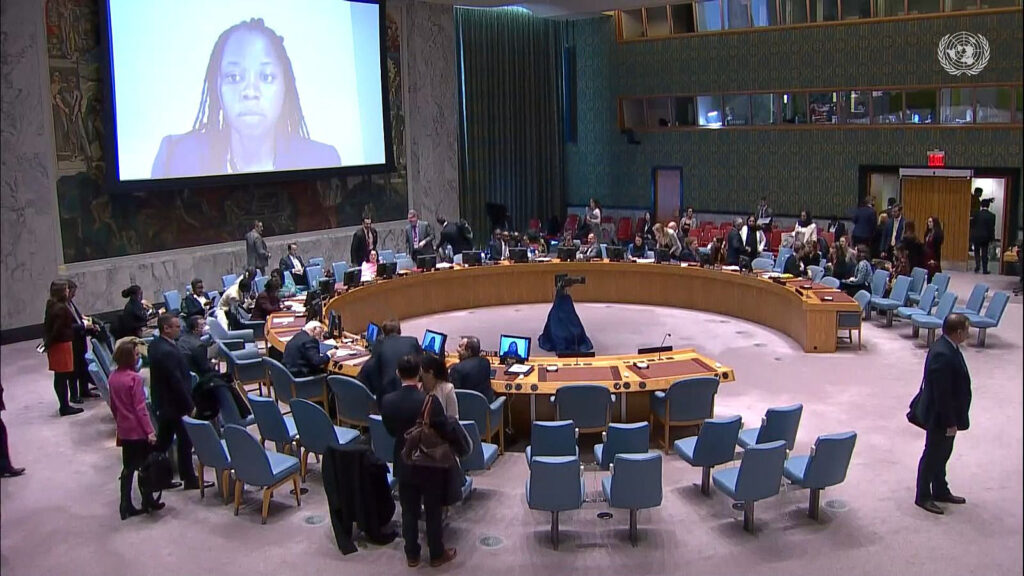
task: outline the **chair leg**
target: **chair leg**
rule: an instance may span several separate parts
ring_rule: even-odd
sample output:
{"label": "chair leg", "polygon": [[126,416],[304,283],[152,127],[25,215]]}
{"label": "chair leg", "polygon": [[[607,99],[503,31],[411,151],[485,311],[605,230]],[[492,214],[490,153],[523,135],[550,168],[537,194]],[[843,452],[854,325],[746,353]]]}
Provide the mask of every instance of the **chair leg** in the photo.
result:
{"label": "chair leg", "polygon": [[[670,426],[667,416],[664,425],[664,444],[663,446],[665,453],[670,453],[669,438],[670,440]],[[668,414],[666,406],[666,415]]]}
{"label": "chair leg", "polygon": [[752,533],[754,532],[754,501],[744,501],[744,516],[743,527],[745,531]]}
{"label": "chair leg", "polygon": [[230,488],[229,484],[230,480],[230,469],[225,469],[221,474],[221,488],[222,496],[224,500],[224,504],[230,503]]}
{"label": "chair leg", "polygon": [[934,338],[935,330],[933,329],[928,329],[927,338],[926,342],[929,346],[934,342]]}
{"label": "chair leg", "polygon": [[[858,350],[862,350],[862,330],[858,328]],[[852,331],[851,333],[851,342],[852,340]]]}
{"label": "chair leg", "polygon": [[501,422],[499,422],[499,454],[504,455],[504,432],[503,417]]}
{"label": "chair leg", "polygon": [[893,323],[893,310],[888,310],[886,313],[886,326],[888,327],[892,327]]}
{"label": "chair leg", "polygon": [[304,484],[306,480],[307,469],[309,453],[310,453],[308,449],[305,449],[302,455],[301,460],[301,479]]}
{"label": "chair leg", "polygon": [[201,500],[205,498],[205,486],[204,488],[205,480],[205,474],[204,476],[205,469],[203,463],[199,461],[197,468],[197,474],[199,481]]}
{"label": "chair leg", "polygon": [[712,467],[702,467],[702,477],[700,491],[705,496],[710,496],[710,481],[711,477]]}
{"label": "chair leg", "polygon": [[299,479],[297,475],[292,475],[292,482],[294,490],[296,503],[299,508],[300,506],[301,508]]}
{"label": "chair leg", "polygon": [[821,489],[810,489],[809,503],[808,508],[808,515],[811,519],[818,520],[819,518],[820,497]]}
{"label": "chair leg", "polygon": [[918,338],[920,334],[920,329],[918,326],[914,325],[912,328],[912,335],[914,338]]}
{"label": "chair leg", "polygon": [[978,331],[978,336],[977,345],[980,347],[985,347],[985,345],[987,330],[986,328],[979,328]]}
{"label": "chair leg", "polygon": [[552,514],[551,521],[551,539],[554,550],[558,550],[559,528],[559,513],[557,511],[550,513]]}
{"label": "chair leg", "polygon": [[629,529],[630,535],[630,540],[633,547],[636,547],[638,543],[638,534],[637,523],[638,509],[630,509]]}
{"label": "chair leg", "polygon": [[241,481],[237,480],[235,482],[235,502],[234,515],[238,516],[239,509],[242,498],[243,484]]}
{"label": "chair leg", "polygon": [[262,503],[261,524],[266,524],[266,520],[268,515],[269,510],[269,506],[270,500],[272,496],[272,491],[271,487],[268,487],[263,490]]}

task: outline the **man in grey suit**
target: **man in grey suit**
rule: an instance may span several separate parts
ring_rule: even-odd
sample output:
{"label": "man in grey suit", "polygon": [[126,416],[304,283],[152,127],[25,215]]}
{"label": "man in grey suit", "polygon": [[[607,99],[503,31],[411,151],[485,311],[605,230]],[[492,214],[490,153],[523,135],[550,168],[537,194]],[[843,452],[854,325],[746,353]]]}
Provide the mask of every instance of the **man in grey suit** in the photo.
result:
{"label": "man in grey suit", "polygon": [[434,254],[434,236],[432,228],[428,222],[420,221],[415,210],[408,211],[408,225],[406,229],[406,234],[407,252],[414,261],[418,256]]}
{"label": "man in grey suit", "polygon": [[262,222],[258,220],[254,222],[254,227],[245,235],[247,264],[247,269],[255,268],[265,274],[269,259],[269,251],[267,245],[262,236],[263,228]]}

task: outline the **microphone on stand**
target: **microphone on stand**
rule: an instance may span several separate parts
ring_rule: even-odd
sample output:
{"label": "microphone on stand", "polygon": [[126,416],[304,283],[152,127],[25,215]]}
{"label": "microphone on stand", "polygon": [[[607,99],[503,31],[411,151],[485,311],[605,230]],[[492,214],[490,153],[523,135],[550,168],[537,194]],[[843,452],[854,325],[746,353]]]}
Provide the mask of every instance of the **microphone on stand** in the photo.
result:
{"label": "microphone on stand", "polygon": [[[659,348],[662,348],[664,347],[665,342],[671,335],[670,333],[666,333],[663,338],[662,342]],[[659,349],[659,352],[658,359],[660,362],[661,358],[662,351]]]}

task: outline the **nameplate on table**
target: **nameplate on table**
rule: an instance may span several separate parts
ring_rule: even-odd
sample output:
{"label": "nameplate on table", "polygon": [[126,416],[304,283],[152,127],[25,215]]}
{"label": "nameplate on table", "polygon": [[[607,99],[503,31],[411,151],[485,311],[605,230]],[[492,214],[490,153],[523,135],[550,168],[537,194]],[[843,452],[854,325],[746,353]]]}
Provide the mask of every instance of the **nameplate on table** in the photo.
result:
{"label": "nameplate on table", "polygon": [[295,317],[286,317],[280,318],[276,317],[272,319],[272,324],[277,325],[290,324],[295,321]]}

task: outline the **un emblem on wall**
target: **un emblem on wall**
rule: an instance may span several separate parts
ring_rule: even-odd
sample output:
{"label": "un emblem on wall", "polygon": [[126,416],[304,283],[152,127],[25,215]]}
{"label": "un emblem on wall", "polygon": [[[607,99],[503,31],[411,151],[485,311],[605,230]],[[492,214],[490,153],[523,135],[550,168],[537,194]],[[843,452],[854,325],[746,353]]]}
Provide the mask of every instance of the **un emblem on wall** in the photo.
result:
{"label": "un emblem on wall", "polygon": [[990,50],[988,40],[983,35],[960,31],[956,33],[945,35],[939,42],[937,53],[938,59],[942,67],[952,75],[958,76],[963,74],[976,75],[984,69],[990,59]]}

